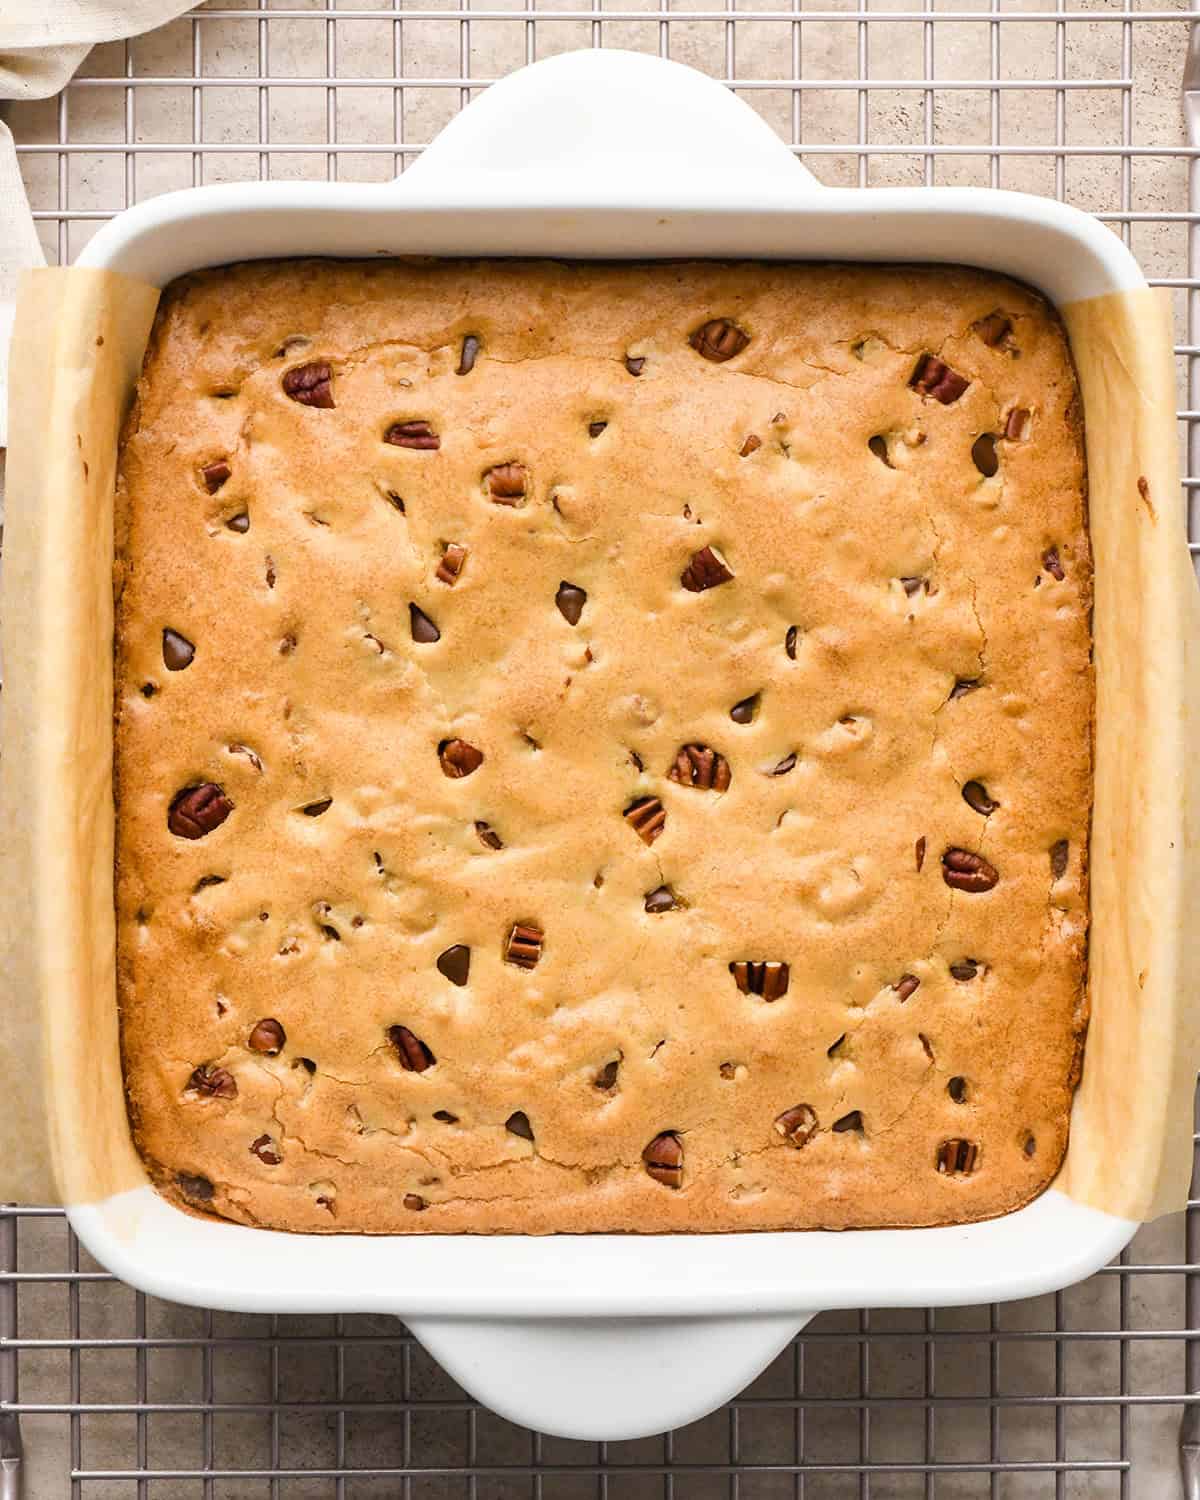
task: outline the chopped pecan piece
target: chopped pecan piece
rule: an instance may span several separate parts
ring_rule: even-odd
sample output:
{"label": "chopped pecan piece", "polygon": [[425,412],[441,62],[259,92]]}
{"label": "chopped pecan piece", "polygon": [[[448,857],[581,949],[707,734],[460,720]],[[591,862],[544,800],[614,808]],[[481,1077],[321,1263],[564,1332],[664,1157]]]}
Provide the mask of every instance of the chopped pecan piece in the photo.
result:
{"label": "chopped pecan piece", "polygon": [[768,1002],[773,1002],[787,993],[790,980],[790,965],[785,961],[753,961],[745,960],[731,962],[728,967],[741,993],[758,995]]}
{"label": "chopped pecan piece", "polygon": [[1044,552],[1042,560],[1045,570],[1057,581],[1063,581],[1066,575],[1059,557],[1057,548],[1052,546]]}
{"label": "chopped pecan piece", "polygon": [[474,367],[481,345],[480,339],[476,335],[469,334],[464,336],[461,348],[459,363],[455,373],[460,376],[464,376],[470,373]]}
{"label": "chopped pecan piece", "polygon": [[668,1131],[659,1134],[643,1149],[642,1157],[647,1173],[655,1180],[673,1189],[682,1187],[684,1154],[682,1142],[674,1131]]}
{"label": "chopped pecan piece", "polygon": [[731,770],[725,757],[707,746],[700,744],[690,744],[680,747],[667,777],[678,784],[695,788],[723,792],[728,789],[731,781]]}
{"label": "chopped pecan piece", "polygon": [[710,320],[694,331],[688,341],[692,348],[704,358],[715,363],[725,362],[742,352],[750,341],[749,336],[729,318],[719,318]]}
{"label": "chopped pecan piece", "polygon": [[644,898],[644,910],[650,914],[660,914],[675,910],[681,909],[684,903],[679,899],[670,886],[664,884],[646,894]]}
{"label": "chopped pecan piece", "polygon": [[201,472],[204,484],[209,494],[214,494],[224,485],[231,476],[232,470],[228,462],[224,460],[218,460],[202,467]]}
{"label": "chopped pecan piece", "polygon": [[250,519],[248,513],[242,511],[232,517],[225,523],[227,529],[242,534],[248,532],[250,525]]}
{"label": "chopped pecan piece", "polygon": [[593,1080],[594,1087],[603,1091],[611,1091],[617,1084],[620,1063],[622,1059],[620,1053],[616,1058],[612,1059],[598,1072]]}
{"label": "chopped pecan piece", "polygon": [[409,604],[411,634],[414,642],[421,644],[432,644],[440,640],[440,631],[432,619],[414,603]]}
{"label": "chopped pecan piece", "polygon": [[480,820],[475,820],[475,830],[482,844],[489,849],[498,850],[504,847],[503,841],[487,822]]}
{"label": "chopped pecan piece", "polygon": [[640,376],[644,368],[646,361],[645,357],[634,357],[626,354],[625,359],[625,367],[630,375],[636,377]]}
{"label": "chopped pecan piece", "polygon": [[595,438],[602,434],[609,423],[605,420],[596,420],[589,423],[588,431],[591,438]]}
{"label": "chopped pecan piece", "polygon": [[468,983],[471,957],[471,950],[469,946],[461,944],[455,944],[443,951],[436,960],[436,966],[440,973],[452,983],[460,987],[464,986]]}
{"label": "chopped pecan piece", "polygon": [[227,1069],[209,1063],[196,1066],[190,1077],[185,1091],[211,1097],[229,1099],[235,1098],[238,1093],[236,1080]]}
{"label": "chopped pecan piece", "polygon": [[925,836],[920,836],[915,843],[915,855],[916,869],[918,873],[922,870],[926,852],[927,842]]}
{"label": "chopped pecan piece", "polygon": [[1052,875],[1055,880],[1060,879],[1066,872],[1069,860],[1069,841],[1064,838],[1055,842],[1050,851],[1050,860]]}
{"label": "chopped pecan piece", "polygon": [[785,652],[789,659],[795,660],[798,635],[798,627],[793,625],[788,628],[785,637]]}
{"label": "chopped pecan piece", "polygon": [[219,787],[211,782],[183,788],[172,800],[168,813],[168,828],[173,835],[191,840],[202,838],[213,831],[223,823],[234,809],[234,805]]}
{"label": "chopped pecan piece", "polygon": [[528,472],[523,465],[513,462],[508,462],[489,469],[484,477],[485,486],[492,500],[496,503],[511,507],[516,507],[522,505],[527,493]]}
{"label": "chopped pecan piece", "polygon": [[755,434],[750,434],[745,438],[744,442],[739,451],[739,456],[744,458],[749,456],[759,449],[762,445],[761,439]]}
{"label": "chopped pecan piece", "polygon": [[506,941],[504,955],[505,961],[527,970],[532,970],[540,960],[544,946],[544,932],[531,924],[515,923],[512,927]]}
{"label": "chopped pecan piece", "polygon": [[972,326],[973,330],[986,345],[993,347],[1006,345],[1012,330],[1011,320],[1000,311],[995,311],[975,322]]}
{"label": "chopped pecan piece", "polygon": [[981,678],[968,679],[956,678],[948,696],[950,700],[958,699],[975,690],[981,686]]}
{"label": "chopped pecan piece", "polygon": [[261,1161],[267,1165],[277,1165],[281,1163],[282,1157],[277,1144],[269,1134],[263,1134],[250,1144],[249,1150]]}
{"label": "chopped pecan piece", "polygon": [[484,757],[483,752],[458,737],[441,741],[438,747],[439,760],[444,774],[451,779],[459,779],[470,775],[483,763]]}
{"label": "chopped pecan piece", "polygon": [[977,780],[970,780],[962,787],[962,796],[969,806],[982,816],[989,816],[1001,805],[990,797],[985,786]]}
{"label": "chopped pecan piece", "polygon": [[942,857],[944,882],[948,885],[963,892],[980,893],[991,889],[998,883],[999,875],[995,868],[978,853],[958,848],[949,848]]}
{"label": "chopped pecan piece", "polygon": [[961,1138],[955,1138],[944,1141],[939,1145],[936,1157],[936,1164],[939,1174],[954,1176],[968,1176],[974,1171],[978,1160],[979,1150],[977,1143]]}
{"label": "chopped pecan piece", "polygon": [[330,365],[324,362],[312,362],[291,368],[282,376],[282,387],[285,394],[296,402],[314,407],[329,409],[335,406],[331,385],[332,373]]}
{"label": "chopped pecan piece", "polygon": [[691,592],[702,592],[732,580],[735,576],[714,548],[707,546],[694,553],[680,578],[682,587]]}
{"label": "chopped pecan piece", "polygon": [[901,1003],[905,1003],[920,986],[920,978],[907,972],[899,980],[894,983],[892,987]]}
{"label": "chopped pecan piece", "polygon": [[386,443],[408,449],[422,451],[432,451],[440,448],[440,438],[428,420],[416,419],[394,423],[386,429],[382,440]]}
{"label": "chopped pecan piece", "polygon": [[786,775],[793,770],[797,762],[797,752],[790,752],[772,767],[766,774],[775,777]]}
{"label": "chopped pecan piece", "polygon": [[423,1072],[435,1064],[436,1059],[429,1047],[406,1026],[396,1024],[387,1028],[387,1038],[397,1055],[404,1071]]}
{"label": "chopped pecan piece", "polygon": [[624,811],[623,816],[630,825],[647,845],[651,845],[664,830],[666,819],[666,812],[660,800],[652,796],[644,796],[633,801]]}
{"label": "chopped pecan piece", "polygon": [[1004,436],[1007,441],[1024,441],[1028,436],[1030,428],[1031,416],[1030,410],[1018,407],[1011,409],[1007,416],[1005,423]]}
{"label": "chopped pecan piece", "polygon": [[799,1104],[784,1111],[774,1120],[774,1128],[793,1147],[802,1148],[814,1137],[818,1129],[818,1120],[814,1109],[809,1104]]}
{"label": "chopped pecan piece", "polygon": [[191,664],[195,654],[195,645],[181,634],[169,628],[164,628],[162,634],[162,652],[164,664],[167,670],[174,672],[183,670]]}
{"label": "chopped pecan piece", "polygon": [[458,581],[468,555],[468,549],[458,543],[449,543],[445,546],[435,574],[438,580],[452,587]]}
{"label": "chopped pecan piece", "polygon": [[578,624],[588,597],[584,589],[563,579],[556,592],[555,603],[560,613],[570,626],[574,626]]}
{"label": "chopped pecan piece", "polygon": [[910,387],[920,394],[932,396],[942,404],[953,404],[966,390],[970,382],[932,354],[926,354],[921,357],[909,381]]}
{"label": "chopped pecan piece", "polygon": [[286,1034],[284,1028],[279,1021],[273,1018],[263,1018],[256,1023],[249,1034],[247,1044],[250,1049],[258,1053],[271,1056],[277,1055],[283,1048],[286,1042]]}

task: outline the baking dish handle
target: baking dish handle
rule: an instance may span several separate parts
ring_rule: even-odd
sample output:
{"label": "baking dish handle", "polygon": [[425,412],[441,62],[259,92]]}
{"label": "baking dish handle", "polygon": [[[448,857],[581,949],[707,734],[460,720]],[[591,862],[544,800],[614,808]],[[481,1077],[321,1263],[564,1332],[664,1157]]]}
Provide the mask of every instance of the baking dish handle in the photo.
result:
{"label": "baking dish handle", "polygon": [[490,1409],[510,1421],[552,1435],[591,1441],[634,1439],[676,1428],[705,1416],[742,1391],[773,1360],[812,1317],[793,1313],[780,1317],[663,1318],[512,1320],[409,1319],[408,1329],[460,1385]]}
{"label": "baking dish handle", "polygon": [[627,208],[641,200],[660,202],[688,184],[694,199],[697,183],[703,183],[703,200],[720,207],[761,192],[764,178],[801,193],[820,186],[761,117],[724,85],[689,67],[668,60],[612,49],[587,49],[563,54],[526,66],[491,85],[454,118],[396,183],[397,188],[427,191],[437,182],[449,186],[457,173],[503,181],[519,172],[526,193],[529,174],[544,171],[554,177],[557,201],[570,201],[572,178],[592,205],[602,200],[606,183],[620,188],[618,203]]}

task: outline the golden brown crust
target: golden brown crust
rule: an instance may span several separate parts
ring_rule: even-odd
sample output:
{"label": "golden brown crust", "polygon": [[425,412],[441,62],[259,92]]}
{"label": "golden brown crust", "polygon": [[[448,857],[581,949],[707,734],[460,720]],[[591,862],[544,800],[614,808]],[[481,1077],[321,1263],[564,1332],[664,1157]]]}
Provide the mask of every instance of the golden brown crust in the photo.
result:
{"label": "golden brown crust", "polygon": [[1059,320],[1037,295],[993,275],[942,267],[291,262],[247,265],[185,278],[165,294],[123,451],[118,511],[118,976],[127,1085],[139,1147],[165,1192],[239,1221],[307,1231],[664,1231],[933,1224],[1008,1212],[1044,1187],[1061,1161],[1082,1027],[1091,723],[1090,572],[1075,378]]}

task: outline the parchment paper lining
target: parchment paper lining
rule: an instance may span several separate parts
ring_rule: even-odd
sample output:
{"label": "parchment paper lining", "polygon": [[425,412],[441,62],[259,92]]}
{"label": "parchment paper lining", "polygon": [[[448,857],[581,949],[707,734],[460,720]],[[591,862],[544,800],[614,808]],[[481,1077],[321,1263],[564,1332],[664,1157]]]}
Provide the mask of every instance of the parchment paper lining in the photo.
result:
{"label": "parchment paper lining", "polygon": [[[0,798],[0,914],[4,935],[0,1194],[18,1201],[79,1203],[99,1200],[148,1180],[129,1139],[120,1067],[114,975],[112,760],[112,502],[119,427],[135,385],[159,290],[114,272],[52,269],[25,275],[13,343],[7,511],[0,631],[5,670]],[[1189,559],[1178,479],[1169,301],[1143,288],[1063,306],[1084,397],[1095,574],[1097,741],[1091,864],[1090,1032],[1067,1156],[1055,1186],[1078,1202],[1141,1221],[1184,1206],[1190,1177],[1192,1108],[1200,1045],[1196,1000],[1200,957],[1200,599]]]}

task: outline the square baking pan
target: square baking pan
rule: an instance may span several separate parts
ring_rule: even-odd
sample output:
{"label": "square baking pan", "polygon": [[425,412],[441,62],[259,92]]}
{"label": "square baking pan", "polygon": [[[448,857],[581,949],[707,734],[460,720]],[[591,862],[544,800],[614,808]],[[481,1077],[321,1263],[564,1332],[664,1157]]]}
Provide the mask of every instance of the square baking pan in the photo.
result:
{"label": "square baking pan", "polygon": [[[1169,480],[1174,440],[1171,370],[1151,338],[1144,369],[1117,350],[1113,378],[1083,381],[1092,469],[1098,683],[1091,993],[1107,1002],[1081,1090],[1094,1118],[1130,1119],[1137,1082],[1139,1119],[1151,1122],[1117,1164],[1138,1186],[1120,1198],[1127,1212],[1105,1211],[1103,1131],[1083,1130],[1056,1185],[1018,1211],[989,1222],[926,1229],[665,1236],[309,1236],[246,1228],[181,1212],[146,1181],[98,1198],[79,1189],[80,1172],[64,1174],[69,1221],[91,1255],[126,1282],[158,1297],[215,1308],[260,1312],[387,1312],[399,1315],[463,1387],[513,1422],[586,1440],[633,1437],[690,1422],[719,1405],[750,1381],[820,1309],[991,1302],[1054,1290],[1090,1274],[1127,1245],[1164,1175],[1162,1112],[1194,1067],[1194,1053],[1173,1041],[1186,1007],[1187,923],[1196,917],[1195,808],[1187,745],[1197,714],[1197,601]],[[1143,274],[1120,240],[1090,217],[1053,201],[984,189],[822,189],[754,112],[717,83],[675,64],[626,52],[576,52],[536,64],[494,85],[451,123],[401,179],[389,185],[276,183],[202,188],[162,196],[123,212],[90,241],[77,265],[122,273],[158,287],[194,269],[260,257],[417,255],[871,260],[973,264],[1030,282],[1063,308],[1147,291]],[[67,802],[47,769],[26,812],[40,877],[31,939],[39,982],[83,987],[112,970],[111,884],[56,901],[48,872],[70,868],[74,814],[112,819],[111,767]],[[59,1164],[94,1150],[71,1065],[49,1063],[49,1125]],[[124,1115],[114,1000],[87,1018],[88,1085]],[[39,670],[53,674],[58,650],[84,651],[95,681],[110,684],[111,617],[83,643],[40,637]],[[73,724],[47,707],[25,748],[71,775]],[[78,1038],[57,1050],[55,1028],[78,1026],[78,1013],[48,1007],[43,1042],[47,1058],[79,1056]],[[1122,469],[1152,447],[1157,462],[1114,500]],[[1155,995],[1158,1051],[1138,1023],[1141,994]],[[1123,1088],[1110,1084],[1122,1057],[1156,1066]]]}

